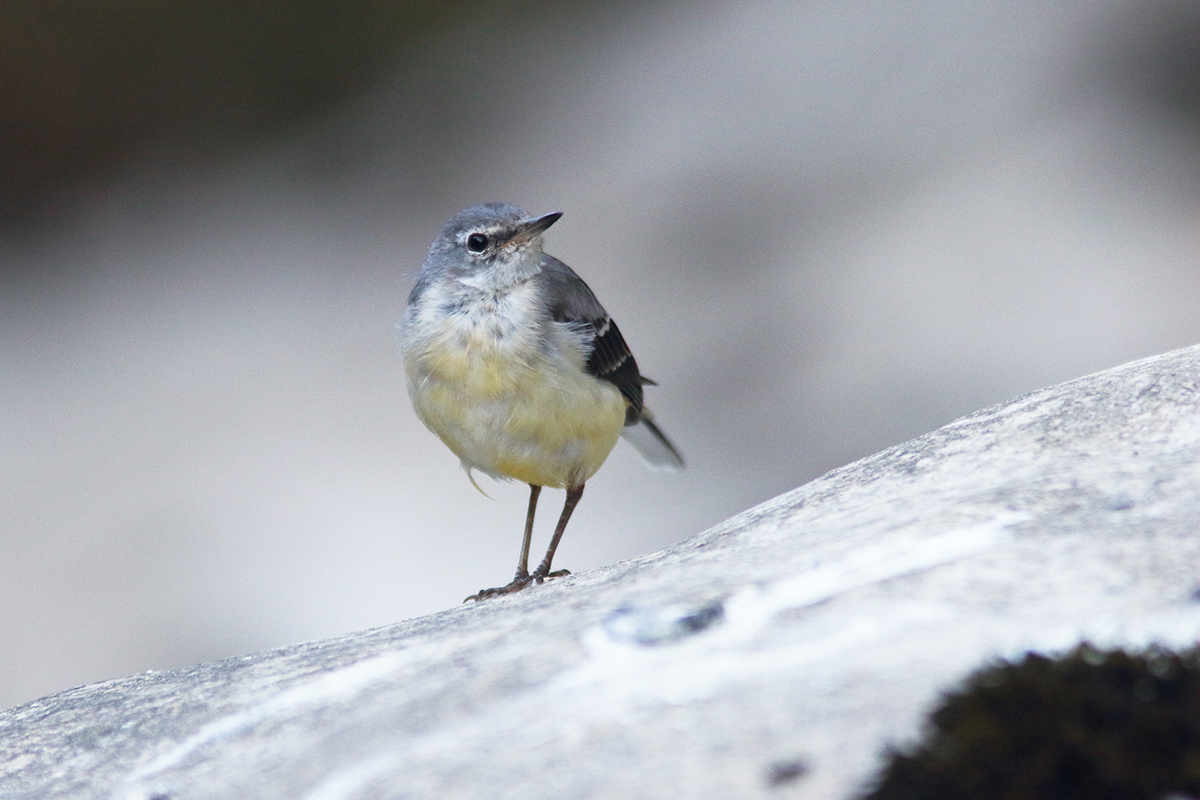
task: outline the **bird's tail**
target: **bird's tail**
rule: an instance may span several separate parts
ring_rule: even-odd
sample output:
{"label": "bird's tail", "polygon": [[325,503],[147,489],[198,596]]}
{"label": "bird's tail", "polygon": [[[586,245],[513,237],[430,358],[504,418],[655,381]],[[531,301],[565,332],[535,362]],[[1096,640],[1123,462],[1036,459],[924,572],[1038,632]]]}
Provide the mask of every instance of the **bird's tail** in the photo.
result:
{"label": "bird's tail", "polygon": [[650,468],[654,470],[676,472],[684,469],[684,461],[680,453],[656,424],[648,410],[643,408],[638,422],[622,429],[622,435],[635,449]]}

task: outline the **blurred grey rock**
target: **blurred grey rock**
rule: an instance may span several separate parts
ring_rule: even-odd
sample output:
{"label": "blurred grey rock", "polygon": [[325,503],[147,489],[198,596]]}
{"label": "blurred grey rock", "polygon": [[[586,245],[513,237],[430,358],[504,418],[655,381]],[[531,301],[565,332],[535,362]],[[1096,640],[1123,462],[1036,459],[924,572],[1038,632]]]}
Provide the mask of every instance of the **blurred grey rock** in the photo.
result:
{"label": "blurred grey rock", "polygon": [[968,671],[995,657],[1066,648],[1084,638],[1103,645],[1191,644],[1200,630],[1200,346],[1129,364],[1018,398],[833,472],[662,552],[502,598],[327,641],[81,687],[0,714],[0,798],[280,798],[847,797],[867,782],[885,745],[915,737],[923,711]]}

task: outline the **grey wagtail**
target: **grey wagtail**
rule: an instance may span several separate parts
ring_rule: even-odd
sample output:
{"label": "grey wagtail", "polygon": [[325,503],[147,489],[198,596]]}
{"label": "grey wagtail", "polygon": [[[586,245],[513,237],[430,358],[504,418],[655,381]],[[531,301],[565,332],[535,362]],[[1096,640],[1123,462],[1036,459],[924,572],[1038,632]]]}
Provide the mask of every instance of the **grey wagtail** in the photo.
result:
{"label": "grey wagtail", "polygon": [[[410,295],[400,328],[408,391],[417,415],[459,458],[473,485],[472,469],[498,479],[518,480],[530,485],[529,505],[516,575],[507,586],[480,591],[466,600],[479,600],[516,591],[568,572],[551,572],[552,558],[587,481],[601,467],[620,435],[628,440],[652,469],[681,470],[684,461],[643,406],[643,385],[654,383],[643,376],[619,329],[584,281],[566,265],[543,252],[542,234],[563,215],[556,212],[533,218],[510,204],[489,203],[469,208],[450,218],[434,241]],[[565,488],[566,500],[544,559],[531,574],[527,567],[536,506],[541,488]]]}

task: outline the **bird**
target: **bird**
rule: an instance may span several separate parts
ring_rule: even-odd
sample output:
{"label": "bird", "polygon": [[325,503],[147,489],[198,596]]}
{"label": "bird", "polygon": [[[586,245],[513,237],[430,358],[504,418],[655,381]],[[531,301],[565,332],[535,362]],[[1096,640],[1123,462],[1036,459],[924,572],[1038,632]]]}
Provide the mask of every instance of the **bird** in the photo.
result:
{"label": "bird", "polygon": [[[533,217],[508,203],[485,203],[465,209],[447,220],[434,240],[412,288],[398,329],[408,394],[417,416],[457,457],[475,489],[474,470],[498,480],[523,481],[531,489],[515,579],[505,586],[482,590],[463,601],[478,601],[515,592],[570,572],[551,570],[553,557],[586,483],[605,461],[619,437],[628,440],[651,469],[679,471],[685,462],[643,403],[643,386],[656,384],[644,376],[616,324],[588,286],[570,267],[543,251],[543,233],[563,216],[561,211]],[[566,499],[544,558],[531,573],[528,565],[535,511],[543,487],[565,489]]]}

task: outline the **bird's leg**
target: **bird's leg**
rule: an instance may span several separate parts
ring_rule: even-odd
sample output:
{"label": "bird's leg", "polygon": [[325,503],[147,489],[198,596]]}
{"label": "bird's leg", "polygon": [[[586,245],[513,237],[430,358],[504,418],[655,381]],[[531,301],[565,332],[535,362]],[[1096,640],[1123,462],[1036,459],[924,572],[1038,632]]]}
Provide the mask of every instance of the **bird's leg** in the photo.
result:
{"label": "bird's leg", "polygon": [[516,573],[512,582],[506,586],[483,590],[466,598],[463,602],[476,601],[518,591],[526,587],[532,581],[528,571],[528,559],[537,503],[542,486],[530,484],[530,496],[522,545]]}
{"label": "bird's leg", "polygon": [[559,577],[571,574],[566,570],[561,570],[551,573],[550,569],[554,554],[571,516],[583,493],[584,484],[574,487],[569,487],[566,491],[566,500],[553,536],[548,549],[543,560],[531,575],[531,579],[535,582],[540,583],[546,578]]}
{"label": "bird's leg", "polygon": [[528,559],[530,548],[536,508],[542,486],[530,484],[530,495],[522,545],[514,583],[520,581],[528,581],[529,577],[528,568]]}

